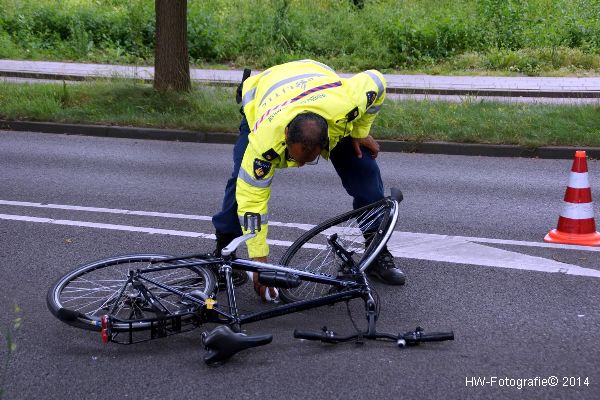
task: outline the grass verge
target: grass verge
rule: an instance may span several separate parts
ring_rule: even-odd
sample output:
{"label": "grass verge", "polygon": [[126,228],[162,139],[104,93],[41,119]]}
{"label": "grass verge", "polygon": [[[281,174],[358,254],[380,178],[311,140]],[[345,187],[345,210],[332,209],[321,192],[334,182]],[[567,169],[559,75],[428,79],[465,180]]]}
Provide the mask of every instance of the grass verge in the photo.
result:
{"label": "grass verge", "polygon": [[[233,89],[197,85],[191,93],[157,93],[149,86],[135,81],[102,80],[75,84],[29,84],[0,82],[0,119],[114,125],[192,130],[210,132],[236,132],[239,124],[238,106],[234,100]],[[600,105],[564,105],[512,104],[470,101],[452,103],[433,101],[388,101],[375,122],[372,133],[377,139],[422,141],[442,141],[466,143],[515,144],[533,147],[555,145],[590,146],[600,146]]]}
{"label": "grass verge", "polygon": [[[420,71],[430,74],[462,73],[546,75],[600,74],[600,0],[461,0],[363,0],[360,8],[351,0],[205,0],[188,2],[188,51],[193,64],[223,64],[228,66],[262,68],[292,60],[312,57],[340,71],[355,72],[375,68],[384,72],[403,71]],[[155,28],[154,2],[147,0],[0,0],[0,58],[134,64],[153,64]]]}

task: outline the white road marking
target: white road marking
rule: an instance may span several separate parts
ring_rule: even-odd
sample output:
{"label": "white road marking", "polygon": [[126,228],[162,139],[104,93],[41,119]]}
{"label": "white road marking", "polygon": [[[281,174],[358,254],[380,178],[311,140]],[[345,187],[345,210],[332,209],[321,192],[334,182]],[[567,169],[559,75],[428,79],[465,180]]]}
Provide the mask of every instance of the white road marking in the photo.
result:
{"label": "white road marking", "polygon": [[464,238],[439,235],[419,234],[395,231],[388,243],[388,248],[395,257],[401,257],[424,260],[514,269],[566,274],[593,277],[600,277],[600,270],[586,268],[553,260],[490,247],[472,242]]}
{"label": "white road marking", "polygon": [[0,214],[0,219],[9,220],[29,222],[71,226],[91,228],[145,233],[152,234],[157,234],[188,237],[197,238],[215,239],[215,235],[196,232],[161,229],[146,227],[132,226],[112,224],[96,223],[92,222],[69,220],[56,219],[25,216],[4,214]]}
{"label": "white road marking", "polygon": [[0,200],[0,205],[4,205],[39,208],[56,209],[74,211],[81,211],[101,213],[120,214],[129,215],[158,217],[194,220],[203,220],[210,221],[212,217],[184,214],[166,213],[128,210],[123,209],[103,208],[79,206],[54,204],[50,204],[27,202]]}
{"label": "white road marking", "polygon": [[[0,205],[4,205],[24,207],[41,208],[66,210],[71,211],[79,211],[116,214],[143,216],[178,219],[210,221],[213,219],[209,216],[194,215],[186,214],[170,213],[154,212],[120,209],[79,206],[55,204],[50,204],[27,202],[4,200],[0,200]],[[271,221],[268,225],[295,228],[304,230],[308,230],[314,227],[315,225],[296,223],[286,223]]]}
{"label": "white road marking", "polygon": [[[567,245],[484,238],[482,238],[405,232],[396,231],[387,245],[394,256],[400,257],[433,261],[506,268],[594,277],[600,277],[600,271],[575,265],[563,263],[553,260],[489,247],[478,243],[498,244],[578,250],[594,252],[600,251],[597,247]],[[214,235],[198,232],[163,229],[147,227],[99,223],[84,221],[44,218],[10,214],[0,214],[0,219],[29,222],[112,230],[209,239],[215,239]],[[212,217],[195,215],[126,210],[118,209],[49,204],[0,200],[0,205],[54,209],[155,217],[210,221]],[[308,224],[273,222],[269,225],[307,230],[315,226]],[[270,239],[269,244],[279,246],[290,246],[292,242]]]}
{"label": "white road marking", "polygon": [[[92,207],[68,205],[27,202],[4,200],[0,200],[0,205],[67,210],[70,211],[78,211],[143,216],[190,220],[211,221],[211,217],[198,215],[173,213],[153,212],[121,209]],[[441,239],[461,239],[469,242],[534,247],[550,248],[572,250],[580,250],[594,252],[600,252],[600,247],[581,246],[540,242],[518,241],[512,240],[444,235],[415,233],[403,232],[412,235],[424,235]],[[269,221],[269,225],[290,228],[295,228],[307,231],[313,228],[316,225],[297,223],[287,223],[275,221]]]}

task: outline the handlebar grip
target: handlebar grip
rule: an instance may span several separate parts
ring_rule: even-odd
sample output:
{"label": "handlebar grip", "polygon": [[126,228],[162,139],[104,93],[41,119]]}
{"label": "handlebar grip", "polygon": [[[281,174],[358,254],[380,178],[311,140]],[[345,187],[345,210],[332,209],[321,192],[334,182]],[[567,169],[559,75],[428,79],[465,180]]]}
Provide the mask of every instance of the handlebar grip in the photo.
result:
{"label": "handlebar grip", "polygon": [[301,331],[296,329],[293,334],[295,338],[299,339],[314,340],[320,341],[325,340],[327,339],[325,332],[321,331],[317,332],[313,331]]}
{"label": "handlebar grip", "polygon": [[422,342],[434,342],[439,341],[454,340],[454,334],[451,330],[450,332],[440,332],[422,333],[420,336],[419,341]]}

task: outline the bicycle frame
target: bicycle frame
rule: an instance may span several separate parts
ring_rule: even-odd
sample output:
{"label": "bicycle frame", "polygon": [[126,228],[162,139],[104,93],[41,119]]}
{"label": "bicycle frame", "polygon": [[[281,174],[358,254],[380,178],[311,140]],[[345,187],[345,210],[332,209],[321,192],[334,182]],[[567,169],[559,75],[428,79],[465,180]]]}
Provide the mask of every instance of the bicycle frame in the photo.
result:
{"label": "bicycle frame", "polygon": [[[230,310],[233,310],[231,317],[235,327],[239,328],[244,324],[255,322],[292,313],[332,304],[357,298],[362,298],[366,301],[373,300],[370,291],[366,277],[361,273],[359,282],[335,278],[330,276],[295,270],[285,267],[267,264],[250,260],[233,260],[230,267],[226,263],[223,267],[227,284],[227,291]],[[235,293],[231,277],[231,267],[251,272],[261,272],[268,271],[292,273],[306,280],[330,285],[345,289],[343,292],[323,296],[316,299],[304,300],[275,307],[269,310],[256,312],[245,315],[238,315],[235,297]]]}
{"label": "bicycle frame", "polygon": [[[154,284],[162,289],[178,295],[203,307],[207,306],[207,299],[199,299],[184,293],[174,288],[144,276],[145,273],[161,271],[172,269],[221,264],[220,271],[225,278],[229,313],[225,311],[218,305],[207,307],[205,316],[208,322],[214,322],[225,323],[231,326],[234,331],[240,331],[242,325],[297,312],[359,298],[363,298],[366,304],[374,303],[368,281],[363,273],[358,274],[358,281],[342,279],[326,275],[297,270],[287,267],[244,259],[211,258],[206,260],[188,263],[146,268],[135,271],[135,278]],[[292,273],[306,280],[338,287],[344,291],[323,296],[316,299],[305,300],[278,306],[268,310],[239,315],[234,287],[231,275],[232,269],[236,269],[257,273],[269,271],[287,273]],[[178,258],[165,261],[184,260]]]}
{"label": "bicycle frame", "polygon": [[[352,255],[337,242],[337,234],[333,234],[327,241],[335,253],[343,262],[340,271],[344,274],[341,278],[321,273],[313,273],[292,268],[245,259],[234,259],[230,256],[238,246],[256,235],[256,230],[260,230],[260,215],[253,213],[245,213],[244,224],[251,232],[235,239],[221,250],[222,257],[217,258],[210,255],[194,255],[157,260],[163,265],[130,271],[128,280],[124,287],[130,284],[138,289],[139,294],[143,296],[157,316],[157,320],[169,321],[174,332],[182,329],[178,314],[169,315],[159,298],[146,289],[140,281],[146,281],[166,291],[181,297],[182,301],[194,303],[199,307],[193,319],[196,325],[206,322],[213,322],[227,325],[235,332],[241,332],[242,325],[297,312],[358,298],[362,298],[365,305],[368,323],[367,336],[375,336],[376,305],[365,272],[370,263],[383,247],[392,233],[392,229],[386,229],[376,248],[371,250],[371,254],[358,264],[353,263]],[[331,286],[332,290],[339,289],[339,293],[328,293],[312,299],[300,300],[274,307],[268,310],[258,311],[240,315],[237,302],[232,276],[233,269],[260,274],[267,272],[278,274],[288,274],[295,280],[307,281]],[[206,267],[219,265],[219,273],[226,287],[227,307],[216,304],[215,298],[207,298],[205,294],[187,294],[166,284],[150,279],[144,274],[178,268]],[[397,210],[398,202],[402,200],[402,193],[398,190],[392,189],[392,196],[373,203],[370,207],[385,203],[389,204],[391,220],[389,226],[395,226],[398,214]],[[167,330],[165,321],[162,332],[165,337]],[[133,326],[115,318],[114,321]]]}

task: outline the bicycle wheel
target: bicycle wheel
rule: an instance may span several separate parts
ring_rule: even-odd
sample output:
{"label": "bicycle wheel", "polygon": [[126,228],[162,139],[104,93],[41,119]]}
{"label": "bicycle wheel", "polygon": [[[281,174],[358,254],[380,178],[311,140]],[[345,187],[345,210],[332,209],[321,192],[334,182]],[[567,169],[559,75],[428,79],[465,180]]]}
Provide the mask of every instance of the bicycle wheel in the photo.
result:
{"label": "bicycle wheel", "polygon": [[[181,296],[146,281],[140,280],[146,290],[146,297],[138,290],[128,278],[130,272],[149,267],[170,266],[173,262],[161,264],[157,263],[150,265],[151,261],[169,258],[170,256],[154,254],[136,254],[104,259],[83,265],[59,279],[49,290],[47,296],[47,304],[52,314],[62,321],[72,326],[88,330],[99,331],[101,327],[101,316],[109,314],[117,320],[112,327],[113,331],[128,331],[131,321],[135,330],[151,329],[151,323],[165,316],[181,314],[183,320],[190,318],[193,304],[183,301]],[[182,267],[173,269],[144,273],[143,276],[161,284],[167,285],[184,293],[199,290],[206,296],[211,295],[216,285],[216,280],[212,272],[207,268],[196,266],[185,267],[185,261],[178,261]],[[160,316],[149,303],[148,296],[162,305],[163,311]]]}
{"label": "bicycle wheel", "polygon": [[[280,264],[288,267],[335,277],[341,269],[351,263],[360,271],[364,271],[371,263],[387,242],[396,224],[398,213],[398,204],[396,200],[391,198],[385,198],[379,201],[358,209],[346,213],[326,221],[308,231],[295,241],[281,258]],[[292,302],[314,298],[329,294],[331,286],[308,281],[303,281],[299,287],[291,289],[280,289],[280,297],[286,302]],[[351,261],[345,261],[337,255],[332,244],[332,239],[345,250]]]}

